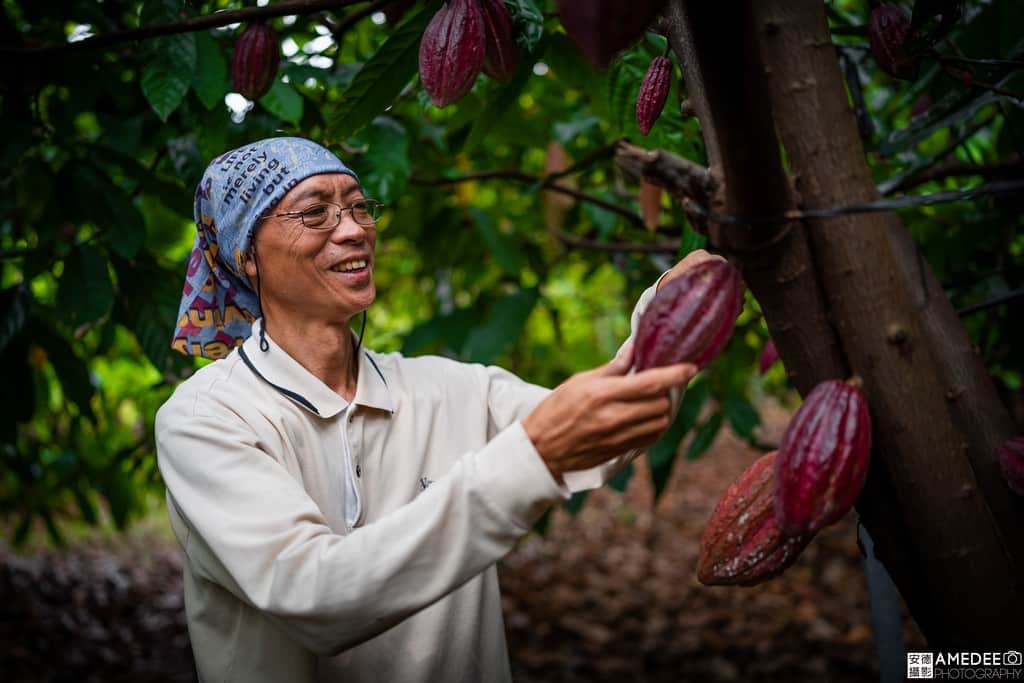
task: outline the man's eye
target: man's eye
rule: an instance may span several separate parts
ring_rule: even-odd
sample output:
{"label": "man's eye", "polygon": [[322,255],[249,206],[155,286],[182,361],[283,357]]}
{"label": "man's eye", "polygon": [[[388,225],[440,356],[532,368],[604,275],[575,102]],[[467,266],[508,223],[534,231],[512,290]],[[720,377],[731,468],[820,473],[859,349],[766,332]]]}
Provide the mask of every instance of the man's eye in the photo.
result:
{"label": "man's eye", "polygon": [[326,216],[328,212],[328,208],[324,205],[318,205],[307,209],[302,212],[304,217],[311,218],[322,218]]}

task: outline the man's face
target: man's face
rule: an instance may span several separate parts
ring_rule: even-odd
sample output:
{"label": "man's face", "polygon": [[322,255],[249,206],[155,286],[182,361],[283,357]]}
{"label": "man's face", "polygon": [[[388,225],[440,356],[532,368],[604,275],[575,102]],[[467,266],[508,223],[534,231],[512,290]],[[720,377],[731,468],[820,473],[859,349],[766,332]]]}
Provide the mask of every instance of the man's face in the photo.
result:
{"label": "man's face", "polygon": [[[264,311],[270,310],[272,318],[287,318],[341,322],[368,308],[376,298],[373,273],[376,227],[359,224],[353,219],[353,211],[343,211],[340,223],[332,229],[318,230],[307,228],[298,214],[265,219],[257,228],[254,242],[260,277]],[[293,187],[269,213],[299,212],[326,202],[348,207],[363,196],[356,179],[346,173],[312,175]],[[256,266],[250,258],[246,264],[246,271],[251,281],[256,283]],[[327,224],[333,221],[334,207],[326,207],[331,217]],[[354,270],[348,268],[362,260],[364,265]]]}

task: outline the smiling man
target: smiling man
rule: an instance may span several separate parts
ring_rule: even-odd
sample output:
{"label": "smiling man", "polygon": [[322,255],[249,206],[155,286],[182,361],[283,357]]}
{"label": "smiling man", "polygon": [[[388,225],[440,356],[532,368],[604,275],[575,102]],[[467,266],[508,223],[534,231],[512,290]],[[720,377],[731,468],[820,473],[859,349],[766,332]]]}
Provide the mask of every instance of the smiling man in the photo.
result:
{"label": "smiling man", "polygon": [[[630,375],[631,349],[628,343],[608,365],[575,375],[553,391],[523,381],[501,368],[461,363],[438,357],[409,358],[362,349],[365,312],[375,300],[374,267],[379,203],[365,196],[356,175],[326,148],[300,138],[272,138],[226,153],[211,162],[195,194],[196,236],[172,345],[182,352],[217,359],[181,384],[156,415],[157,450],[172,526],[183,551],[186,611],[199,676],[203,680],[257,682],[347,681],[508,681],[510,677],[495,564],[547,509],[576,491],[601,486],[618,467],[655,441],[666,428],[695,367],[683,364]],[[633,313],[633,326],[654,292],[647,289]],[[661,280],[677,276],[689,265],[682,261]],[[362,318],[358,337],[349,325]]]}

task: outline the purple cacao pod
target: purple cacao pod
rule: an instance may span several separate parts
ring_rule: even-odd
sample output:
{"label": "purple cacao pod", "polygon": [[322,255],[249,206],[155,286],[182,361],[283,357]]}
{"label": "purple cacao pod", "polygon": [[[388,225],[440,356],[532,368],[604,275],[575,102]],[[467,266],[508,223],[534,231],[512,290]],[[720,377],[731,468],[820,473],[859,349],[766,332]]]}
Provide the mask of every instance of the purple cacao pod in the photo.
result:
{"label": "purple cacao pod", "polygon": [[436,106],[443,107],[465,96],[471,89],[484,64],[485,54],[485,25],[483,13],[479,0],[448,0],[433,17],[424,32],[419,51],[419,73],[424,87]]}
{"label": "purple cacao pod", "polygon": [[234,90],[250,100],[257,100],[269,91],[276,77],[280,59],[280,47],[278,35],[272,27],[266,24],[254,24],[247,26],[235,43],[232,64],[232,74]]}
{"label": "purple cacao pod", "polygon": [[638,40],[665,4],[665,0],[558,0],[557,3],[562,24],[573,41],[594,65],[603,68],[608,66],[616,54]]}
{"label": "purple cacao pod", "polygon": [[881,69],[894,78],[911,80],[917,77],[920,62],[916,57],[906,54],[905,48],[907,39],[911,32],[910,18],[900,7],[890,4],[880,4],[873,9],[870,15],[868,25],[868,35],[871,52]]}
{"label": "purple cacao pod", "polygon": [[777,452],[770,452],[753,463],[730,485],[720,499],[702,534],[698,563],[698,580],[705,585],[756,585],[776,576],[793,564],[812,538],[813,534],[790,536],[783,533],[777,523],[774,509],[773,482]]}
{"label": "purple cacao pod", "polygon": [[664,284],[654,297],[640,319],[635,342],[635,366],[638,371],[650,368],[685,362],[703,367],[712,361],[725,346],[731,334],[737,317],[742,308],[744,285],[738,271],[726,261],[716,259],[702,262],[680,276]]}
{"label": "purple cacao pod", "polygon": [[636,104],[636,114],[639,127],[642,134],[647,135],[662,112],[670,90],[672,70],[672,63],[667,57],[659,56],[652,61],[646,74],[641,84]]}
{"label": "purple cacao pod", "polygon": [[850,510],[861,490],[867,475],[871,448],[871,424],[867,403],[860,391],[848,382],[830,380],[817,384],[793,416],[783,436],[776,461],[776,518],[784,532],[791,535],[814,532],[839,520]]}
{"label": "purple cacao pod", "polygon": [[779,357],[775,343],[773,339],[769,338],[762,351],[759,357],[759,374],[763,375],[778,361]]}
{"label": "purple cacao pod", "polygon": [[1006,441],[1000,449],[998,455],[1001,468],[1005,479],[1008,485],[1016,494],[1024,496],[1024,437],[1015,437]]}
{"label": "purple cacao pod", "polygon": [[517,61],[516,46],[512,23],[511,16],[503,0],[481,0],[485,27],[485,58],[483,70],[486,75],[498,81],[509,81],[515,69]]}

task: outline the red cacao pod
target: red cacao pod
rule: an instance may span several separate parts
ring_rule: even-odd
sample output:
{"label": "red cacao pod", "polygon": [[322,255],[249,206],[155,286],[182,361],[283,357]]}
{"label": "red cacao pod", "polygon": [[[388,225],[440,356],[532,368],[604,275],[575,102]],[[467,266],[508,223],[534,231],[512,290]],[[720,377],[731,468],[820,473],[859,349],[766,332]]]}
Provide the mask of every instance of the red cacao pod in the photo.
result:
{"label": "red cacao pod", "polygon": [[447,0],[431,20],[424,32],[419,51],[419,73],[424,87],[436,106],[444,107],[466,95],[472,87],[483,66],[485,57],[485,25],[483,13],[479,0]]}
{"label": "red cacao pod", "polygon": [[776,576],[792,565],[812,538],[813,534],[790,536],[783,533],[777,523],[774,510],[773,482],[777,452],[770,452],[753,463],[730,485],[720,499],[702,534],[698,563],[698,580],[705,585],[755,585]]}
{"label": "red cacao pod", "polygon": [[871,448],[871,426],[867,403],[860,391],[849,383],[835,380],[819,383],[808,395],[787,426],[776,458],[776,515],[780,526],[788,534],[814,532],[839,520],[853,505],[863,486],[867,474]]}
{"label": "red cacao pod", "polygon": [[870,15],[868,25],[868,34],[871,51],[876,61],[885,72],[894,78],[911,80],[917,77],[920,62],[915,56],[907,54],[905,50],[907,39],[911,32],[910,18],[900,7],[890,4],[880,4],[873,9]]}
{"label": "red cacao pod", "polygon": [[744,286],[738,271],[726,261],[714,259],[702,262],[678,277],[664,284],[655,296],[640,319],[635,344],[635,365],[638,370],[684,362],[703,367],[712,361],[726,345],[742,306]]}
{"label": "red cacao pod", "polygon": [[515,69],[517,61],[516,47],[511,16],[503,0],[481,0],[485,27],[485,58],[483,70],[486,75],[498,81],[506,81],[510,79]]}
{"label": "red cacao pod", "polygon": [[763,375],[778,361],[779,357],[777,349],[774,340],[770,338],[762,350],[759,359],[759,374]]}
{"label": "red cacao pod", "polygon": [[628,47],[638,40],[665,4],[665,0],[558,0],[557,4],[562,23],[569,36],[593,64],[601,68],[607,67],[618,52]]}
{"label": "red cacao pod", "polygon": [[280,47],[278,35],[272,27],[266,24],[252,24],[245,29],[235,43],[232,64],[232,73],[234,90],[250,100],[259,99],[269,91],[276,77],[280,59]]}
{"label": "red cacao pod", "polygon": [[652,61],[641,85],[636,104],[637,121],[642,135],[647,135],[662,112],[670,90],[672,70],[672,63],[667,57],[659,56]]}
{"label": "red cacao pod", "polygon": [[1001,468],[1005,479],[1010,488],[1018,495],[1024,496],[1024,437],[1015,437],[1006,441],[1000,449],[998,456]]}

